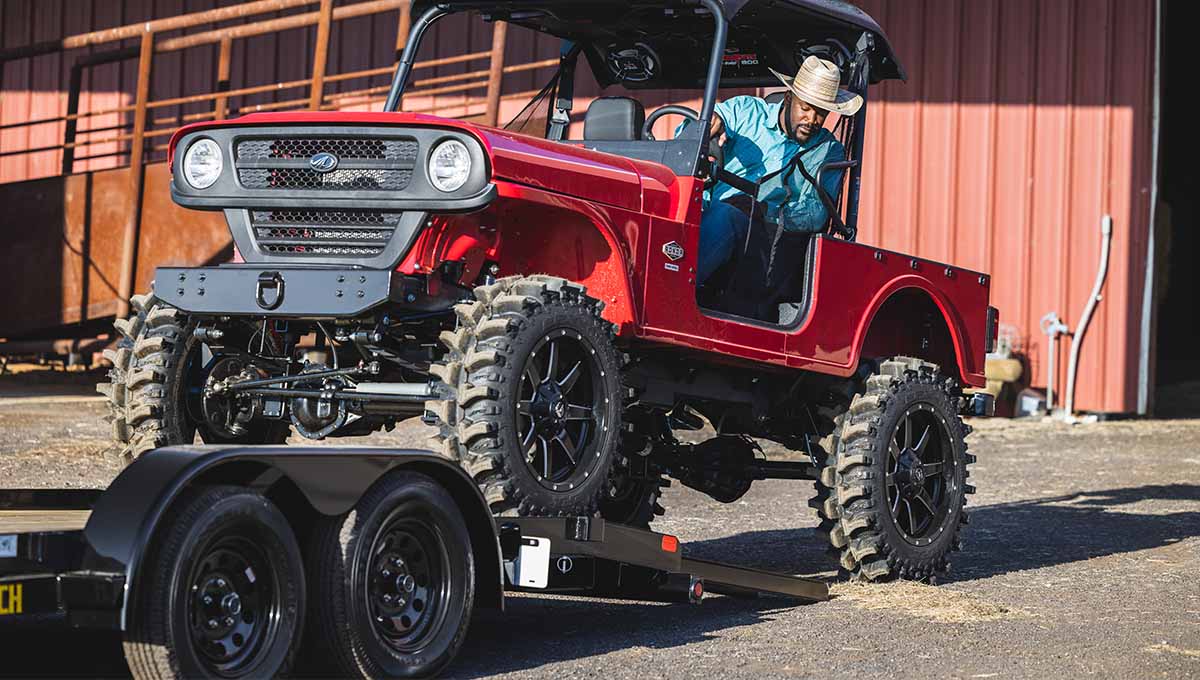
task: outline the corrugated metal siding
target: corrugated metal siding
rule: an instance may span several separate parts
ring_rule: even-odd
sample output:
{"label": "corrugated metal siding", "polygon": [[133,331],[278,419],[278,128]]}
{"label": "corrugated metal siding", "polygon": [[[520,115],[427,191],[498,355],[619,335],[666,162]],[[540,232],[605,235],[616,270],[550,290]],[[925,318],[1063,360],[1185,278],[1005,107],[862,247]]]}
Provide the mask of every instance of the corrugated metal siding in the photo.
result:
{"label": "corrugated metal siding", "polygon": [[[909,83],[889,83],[876,90],[869,117],[859,240],[993,273],[993,303],[1001,309],[1002,322],[1016,326],[1028,356],[1034,384],[1045,385],[1046,342],[1037,325],[1041,316],[1053,310],[1074,327],[1093,285],[1100,251],[1100,219],[1109,213],[1115,222],[1108,282],[1083,346],[1077,380],[1077,406],[1090,411],[1125,412],[1136,410],[1138,335],[1149,214],[1150,140],[1153,70],[1153,3],[1137,0],[863,0],[859,4],[884,26],[910,76]],[[1060,343],[1058,389],[1065,387],[1068,343]]]}
{"label": "corrugated metal siding", "polygon": [[[1045,385],[1045,338],[1038,329],[1039,317],[1053,310],[1074,326],[1089,293],[1098,261],[1100,216],[1111,213],[1115,226],[1108,284],[1083,346],[1076,404],[1083,409],[1124,413],[1136,409],[1138,330],[1149,209],[1151,84],[1153,80],[1153,3],[1145,0],[861,0],[859,4],[884,26],[911,78],[908,83],[890,83],[874,90],[868,125],[860,225],[860,240],[993,273],[993,303],[1002,310],[1002,321],[1017,327],[1036,385]],[[0,35],[10,45],[232,3],[226,0],[1,0]],[[0,124],[65,112],[64,83],[77,53],[12,63],[0,73]],[[314,29],[305,29],[235,42],[233,87],[308,77]],[[392,62],[396,13],[336,23],[329,72],[343,72]],[[216,46],[189,50],[156,62],[153,99],[212,89]],[[130,102],[134,63],[92,68],[79,109],[95,110]],[[491,29],[457,16],[440,25],[420,57],[424,59],[489,49]],[[507,47],[508,64],[557,56],[557,41],[513,28]],[[0,159],[0,182],[56,173],[59,157],[53,153]],[[57,124],[29,130],[0,130],[0,150],[55,142],[62,133]],[[545,82],[547,70],[507,75],[505,92],[535,91]],[[476,63],[420,71],[418,79],[483,68]],[[677,92],[647,103],[648,108],[670,100],[695,105],[696,92]],[[467,95],[452,94],[436,99],[453,116]],[[577,112],[599,91],[586,84],[578,89]],[[297,95],[293,92],[246,98],[249,103],[265,103]],[[1059,386],[1065,385],[1066,343],[1061,343]],[[523,102],[505,101],[502,120],[518,112]],[[115,125],[121,119],[115,114],[94,125]],[[156,117],[177,116],[177,111],[159,110]],[[346,82],[340,92],[367,84]],[[112,160],[99,160],[90,167],[108,167]]]}

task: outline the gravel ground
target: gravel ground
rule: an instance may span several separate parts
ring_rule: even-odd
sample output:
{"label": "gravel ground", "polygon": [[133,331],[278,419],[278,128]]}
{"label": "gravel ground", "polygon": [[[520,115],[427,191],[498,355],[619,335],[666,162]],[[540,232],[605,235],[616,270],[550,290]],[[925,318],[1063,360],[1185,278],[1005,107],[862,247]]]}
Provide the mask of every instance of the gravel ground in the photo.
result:
{"label": "gravel ground", "polygon": [[[969,443],[979,458],[971,476],[980,491],[972,498],[966,551],[956,555],[950,577],[938,587],[906,583],[865,586],[836,584],[831,602],[800,607],[779,599],[739,600],[712,596],[699,606],[652,604],[539,596],[512,596],[506,614],[479,612],[451,677],[603,678],[830,677],[940,676],[965,678],[1074,676],[1129,677],[1200,677],[1200,420],[1110,422],[1072,426],[1049,422],[979,421]],[[667,514],[655,528],[680,535],[692,555],[832,579],[809,508],[810,483],[759,482],[743,500],[723,506],[676,484],[664,496]],[[104,485],[121,467],[106,448],[103,402],[76,397],[90,376],[76,377],[21,393],[0,378],[0,487],[75,487]],[[0,664],[0,675],[121,675],[125,668],[111,636],[57,634],[54,646],[80,650],[61,660]],[[370,438],[372,445],[420,446],[426,432],[417,424]],[[29,658],[12,651],[50,642],[44,636],[0,636],[1,659]]]}

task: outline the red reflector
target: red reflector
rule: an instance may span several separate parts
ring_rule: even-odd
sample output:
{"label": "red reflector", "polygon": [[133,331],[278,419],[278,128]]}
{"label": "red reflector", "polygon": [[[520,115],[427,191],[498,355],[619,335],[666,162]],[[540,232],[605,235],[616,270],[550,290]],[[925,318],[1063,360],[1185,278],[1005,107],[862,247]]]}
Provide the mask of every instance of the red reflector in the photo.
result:
{"label": "red reflector", "polygon": [[669,535],[664,535],[662,538],[661,547],[663,551],[673,553],[678,551],[678,540],[676,537]]}
{"label": "red reflector", "polygon": [[704,587],[701,581],[698,580],[693,583],[692,588],[692,595],[695,599],[699,599],[703,597],[704,593]]}

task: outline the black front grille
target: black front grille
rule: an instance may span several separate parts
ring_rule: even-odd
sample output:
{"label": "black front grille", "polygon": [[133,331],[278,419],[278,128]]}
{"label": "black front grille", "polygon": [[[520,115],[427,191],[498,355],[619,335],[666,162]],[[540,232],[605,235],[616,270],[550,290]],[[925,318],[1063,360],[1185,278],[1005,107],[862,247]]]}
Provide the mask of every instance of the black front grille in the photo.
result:
{"label": "black front grille", "polygon": [[[274,138],[239,138],[236,143],[235,163],[240,184],[247,189],[326,192],[335,191],[366,191],[401,192],[409,186],[416,168],[419,146],[417,140],[407,136],[391,137],[382,135],[377,137],[293,136]],[[321,153],[333,154],[337,159],[336,168],[320,173],[308,166],[309,160]]]}
{"label": "black front grille", "polygon": [[252,232],[261,250],[270,254],[303,255],[333,255],[373,257],[383,252],[401,219],[402,213],[365,210],[361,211],[327,210],[252,210],[250,214]]}
{"label": "black front grille", "polygon": [[338,191],[362,191],[367,190],[400,191],[406,188],[410,182],[413,173],[412,169],[337,169],[323,174],[306,168],[258,168],[239,170],[239,179],[244,187],[251,189],[276,189]]}
{"label": "black front grille", "polygon": [[342,159],[367,160],[371,159],[415,163],[419,144],[413,139],[339,138],[306,138],[250,139],[240,141],[237,146],[237,160],[298,159],[306,159],[320,152],[332,153]]}

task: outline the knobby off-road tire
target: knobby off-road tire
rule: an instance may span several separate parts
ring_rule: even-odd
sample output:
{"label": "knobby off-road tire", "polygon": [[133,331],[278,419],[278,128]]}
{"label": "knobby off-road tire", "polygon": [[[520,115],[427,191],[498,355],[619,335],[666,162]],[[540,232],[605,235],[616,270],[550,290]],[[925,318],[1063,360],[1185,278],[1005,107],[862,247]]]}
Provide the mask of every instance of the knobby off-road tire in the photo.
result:
{"label": "knobby off-road tire", "polygon": [[[436,450],[461,464],[481,488],[495,515],[562,516],[594,514],[609,485],[609,477],[618,448],[623,402],[620,373],[624,359],[614,346],[615,327],[601,317],[603,303],[587,295],[584,287],[554,276],[508,277],[475,290],[477,301],[456,305],[457,330],[443,332],[441,339],[449,352],[430,371],[441,380],[449,400],[427,402],[438,431],[433,443]],[[554,435],[552,417],[562,419],[568,442]],[[554,366],[553,346],[564,366]],[[566,372],[577,364],[581,374]],[[589,423],[586,434],[582,422]]]}
{"label": "knobby off-road tire", "polygon": [[660,476],[656,479],[641,479],[618,476],[600,502],[599,509],[601,517],[608,521],[643,529],[648,528],[656,518],[665,514],[665,510],[659,502],[663,489],[668,488],[672,482]]}
{"label": "knobby off-road tire", "polygon": [[840,565],[855,580],[887,580],[895,578],[930,581],[949,569],[948,554],[961,549],[960,528],[967,523],[966,496],[975,490],[966,482],[974,456],[968,453],[965,438],[971,430],[958,416],[961,392],[956,380],[941,375],[937,366],[918,359],[899,357],[881,362],[866,377],[844,411],[832,405],[823,415],[833,415],[834,429],[821,443],[826,459],[820,475],[816,504],[831,545],[839,556]]}
{"label": "knobby off-road tire", "polygon": [[155,538],[131,599],[130,628],[125,634],[124,651],[131,672],[136,679],[195,678],[263,678],[281,676],[291,667],[302,631],[306,590],[301,553],[289,524],[277,507],[262,495],[239,487],[211,487],[187,493],[177,501]]}
{"label": "knobby off-road tire", "polygon": [[188,388],[203,386],[187,384],[193,361],[199,361],[201,343],[192,336],[196,325],[185,313],[160,301],[153,294],[135,295],[131,300],[131,316],[113,323],[120,336],[115,348],[105,350],[104,355],[112,364],[107,382],[97,385],[97,391],[107,397],[112,434],[117,448],[126,462],[130,462],[144,453],[158,447],[193,443],[197,429],[205,443],[281,444],[286,441],[291,427],[285,422],[254,422],[246,434],[235,438],[217,432],[203,423],[197,423],[187,404]]}
{"label": "knobby off-road tire", "polygon": [[465,638],[474,602],[475,567],[469,532],[457,504],[444,488],[425,475],[403,471],[392,473],[375,483],[347,515],[318,520],[308,548],[308,576],[313,585],[308,636],[302,660],[320,677],[361,678],[429,677],[438,674],[453,659]]}

